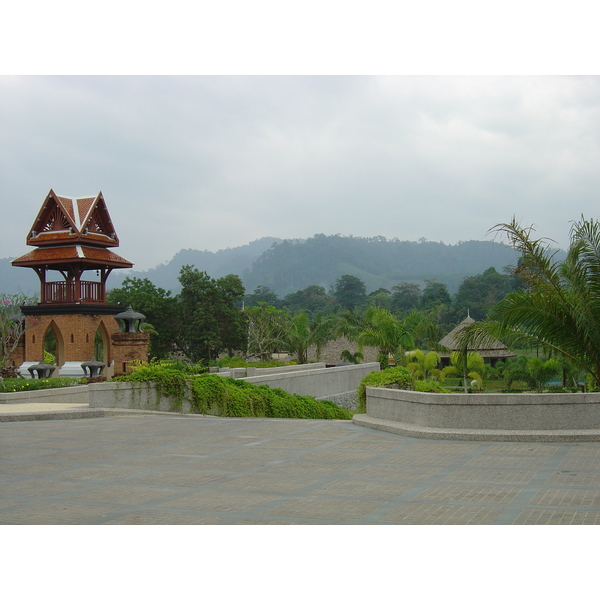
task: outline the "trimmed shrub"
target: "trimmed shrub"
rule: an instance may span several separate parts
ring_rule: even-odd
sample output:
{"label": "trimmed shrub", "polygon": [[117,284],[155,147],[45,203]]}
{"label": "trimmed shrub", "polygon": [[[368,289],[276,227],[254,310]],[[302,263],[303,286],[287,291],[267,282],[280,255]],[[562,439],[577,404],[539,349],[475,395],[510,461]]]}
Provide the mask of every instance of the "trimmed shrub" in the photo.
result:
{"label": "trimmed shrub", "polygon": [[449,390],[442,386],[438,383],[433,381],[423,381],[419,380],[414,382],[413,386],[413,390],[418,392],[441,393],[451,393]]}
{"label": "trimmed shrub", "polygon": [[409,371],[403,367],[391,367],[379,372],[373,372],[364,377],[360,383],[357,392],[357,397],[359,404],[358,412],[362,413],[366,413],[366,387],[384,387],[402,389],[410,389],[413,385],[413,380]]}

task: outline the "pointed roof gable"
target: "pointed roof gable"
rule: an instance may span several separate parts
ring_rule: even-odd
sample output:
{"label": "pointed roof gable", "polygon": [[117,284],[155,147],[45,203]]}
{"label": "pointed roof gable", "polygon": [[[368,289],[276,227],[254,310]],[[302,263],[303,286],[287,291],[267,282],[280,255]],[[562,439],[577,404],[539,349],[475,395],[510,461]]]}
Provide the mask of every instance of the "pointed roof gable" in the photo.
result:
{"label": "pointed roof gable", "polygon": [[67,243],[71,244],[84,243],[100,247],[118,246],[118,239],[101,192],[95,197],[88,197],[75,199],[59,196],[50,190],[27,237],[27,244],[34,246],[43,246]]}

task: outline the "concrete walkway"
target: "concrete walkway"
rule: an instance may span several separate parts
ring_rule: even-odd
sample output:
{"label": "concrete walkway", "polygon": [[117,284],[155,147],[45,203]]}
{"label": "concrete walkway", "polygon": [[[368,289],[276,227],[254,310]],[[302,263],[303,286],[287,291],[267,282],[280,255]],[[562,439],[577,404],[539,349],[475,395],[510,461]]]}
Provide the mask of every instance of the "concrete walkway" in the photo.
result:
{"label": "concrete walkway", "polygon": [[[417,439],[371,430],[341,421],[247,419],[192,416],[145,415],[134,411],[96,418],[0,422],[0,524],[595,524],[600,522],[600,443],[555,443],[457,442]],[[76,413],[72,403],[66,411]]]}

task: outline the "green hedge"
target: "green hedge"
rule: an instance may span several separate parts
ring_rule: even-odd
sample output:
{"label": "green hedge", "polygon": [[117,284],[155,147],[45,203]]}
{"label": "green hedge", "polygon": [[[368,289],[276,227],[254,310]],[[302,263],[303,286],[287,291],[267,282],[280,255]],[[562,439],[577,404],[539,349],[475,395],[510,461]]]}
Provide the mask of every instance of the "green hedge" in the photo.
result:
{"label": "green hedge", "polygon": [[436,382],[430,381],[414,380],[411,373],[405,368],[399,366],[397,367],[391,367],[379,372],[373,372],[364,377],[358,387],[357,396],[359,404],[358,412],[362,413],[366,412],[366,387],[384,387],[400,389],[410,389],[421,392],[450,393],[449,391]]}
{"label": "green hedge", "polygon": [[309,419],[351,419],[351,413],[330,401],[317,401],[314,397],[291,394],[278,388],[272,389],[265,385],[257,386],[244,381],[211,374],[204,374],[192,379],[192,403],[195,409],[203,413],[212,408],[218,408],[222,417],[255,417]]}
{"label": "green hedge", "polygon": [[366,387],[396,387],[399,389],[408,389],[412,387],[413,383],[413,378],[409,371],[403,367],[391,367],[379,372],[373,372],[364,377],[360,382],[357,393],[357,397],[359,405],[358,412],[366,413]]}
{"label": "green hedge", "polygon": [[314,419],[340,419],[349,420],[352,416],[350,412],[329,401],[318,401],[313,397],[291,394],[279,389],[272,389],[266,386],[258,386],[239,380],[213,374],[189,375],[183,371],[172,369],[164,365],[145,365],[137,368],[131,375],[115,377],[117,381],[156,381],[160,393],[171,398],[172,410],[181,410],[182,402],[186,397],[191,400],[194,411],[204,414],[216,408],[223,417],[297,418]]}
{"label": "green hedge", "polygon": [[413,390],[418,392],[441,393],[451,393],[451,391],[438,383],[433,381],[428,381],[416,380],[413,384]]}
{"label": "green hedge", "polygon": [[0,382],[0,393],[25,391],[47,389],[61,388],[79,385],[81,383],[87,383],[85,379],[82,380],[74,378],[64,377],[56,377],[58,378],[38,379],[8,378]]}

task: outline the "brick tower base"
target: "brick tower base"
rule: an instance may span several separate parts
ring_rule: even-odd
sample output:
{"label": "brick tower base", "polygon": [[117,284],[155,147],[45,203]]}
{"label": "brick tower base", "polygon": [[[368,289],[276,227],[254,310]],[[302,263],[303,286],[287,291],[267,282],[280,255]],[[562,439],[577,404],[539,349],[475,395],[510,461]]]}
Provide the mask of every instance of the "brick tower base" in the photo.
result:
{"label": "brick tower base", "polygon": [[41,304],[36,306],[23,306],[22,311],[25,315],[25,332],[21,343],[10,361],[20,360],[19,364],[44,360],[44,341],[49,330],[53,331],[56,342],[56,363],[59,368],[69,362],[80,363],[88,361],[94,357],[96,333],[100,333],[103,343],[103,355],[100,360],[108,366],[114,362],[114,375],[122,374],[129,370],[126,366],[126,361],[137,360],[148,361],[149,333],[121,333],[114,316],[123,311],[123,306],[101,305],[83,305]]}

